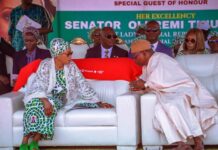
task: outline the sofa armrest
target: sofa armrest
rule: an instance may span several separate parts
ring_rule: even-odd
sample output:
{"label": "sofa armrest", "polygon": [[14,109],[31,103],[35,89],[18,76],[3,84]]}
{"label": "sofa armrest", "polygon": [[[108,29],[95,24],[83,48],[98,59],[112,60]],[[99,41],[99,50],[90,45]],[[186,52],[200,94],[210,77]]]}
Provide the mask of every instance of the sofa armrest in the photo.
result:
{"label": "sofa armrest", "polygon": [[142,136],[142,144],[145,145],[161,145],[163,144],[163,140],[160,138],[162,138],[159,132],[155,129],[153,125],[154,112],[156,101],[157,103],[156,95],[152,93],[147,93],[141,96],[141,118]]}
{"label": "sofa armrest", "polygon": [[117,97],[116,100],[116,106],[118,125],[118,145],[137,145],[140,141],[140,103],[140,94],[139,94],[135,92],[130,92],[128,93],[127,93]]}
{"label": "sofa armrest", "polygon": [[13,125],[13,113],[16,111],[24,108],[24,105],[22,100],[24,96],[24,94],[20,92],[11,92],[0,96],[0,147],[5,147],[12,146],[13,137],[12,133]]}

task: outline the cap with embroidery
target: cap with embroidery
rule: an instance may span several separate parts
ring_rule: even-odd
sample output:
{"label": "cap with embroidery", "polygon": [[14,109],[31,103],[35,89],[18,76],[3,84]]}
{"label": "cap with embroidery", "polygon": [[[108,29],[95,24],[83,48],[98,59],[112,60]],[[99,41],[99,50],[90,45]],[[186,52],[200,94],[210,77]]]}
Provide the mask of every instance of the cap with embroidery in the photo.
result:
{"label": "cap with embroidery", "polygon": [[149,41],[145,40],[140,39],[142,40],[137,40],[132,42],[131,47],[131,53],[134,53],[146,50],[150,50],[151,49],[151,45]]}
{"label": "cap with embroidery", "polygon": [[207,21],[199,21],[197,24],[197,28],[203,30],[209,30],[210,28],[209,22]]}
{"label": "cap with embroidery", "polygon": [[62,53],[69,48],[69,46],[68,42],[64,41],[64,39],[60,38],[54,38],[50,43],[50,49],[52,57],[55,57]]}
{"label": "cap with embroidery", "polygon": [[35,39],[40,40],[41,39],[40,35],[39,30],[34,27],[30,26],[26,27],[24,27],[23,32],[23,38],[26,34],[27,33],[32,33],[35,38]]}

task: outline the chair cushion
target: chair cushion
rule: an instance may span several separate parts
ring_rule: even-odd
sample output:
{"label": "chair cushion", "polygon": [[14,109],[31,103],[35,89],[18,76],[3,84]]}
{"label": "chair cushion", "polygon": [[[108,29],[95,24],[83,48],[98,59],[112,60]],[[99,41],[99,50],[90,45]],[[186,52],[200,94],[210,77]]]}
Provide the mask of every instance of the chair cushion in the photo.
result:
{"label": "chair cushion", "polygon": [[100,100],[104,101],[111,104],[115,106],[116,102],[115,101],[116,97],[123,94],[128,92],[129,90],[129,82],[127,81],[122,80],[110,81],[92,80],[88,80],[91,86],[96,92]]}
{"label": "chair cushion", "polygon": [[98,109],[78,109],[72,110],[66,113],[65,118],[65,126],[69,127],[74,126],[116,126],[117,124],[117,118],[116,113],[114,108],[110,109],[96,108]]}
{"label": "chair cushion", "polygon": [[122,80],[131,81],[136,80],[136,79],[142,72],[142,68],[135,63],[132,59],[126,58],[110,58],[106,59],[98,58],[89,58],[87,59],[75,59],[74,61],[77,65],[80,70],[83,74],[85,78],[89,79],[104,80]]}
{"label": "chair cushion", "polygon": [[[123,80],[130,81],[134,80],[141,74],[142,70],[140,66],[136,65],[134,61],[128,58],[113,58],[107,59],[95,58],[91,58],[89,59],[75,59],[74,61],[86,79],[107,80]],[[13,91],[17,91],[27,83],[28,78],[32,73],[36,72],[41,61],[42,60],[36,60],[23,67],[21,70],[15,85]]]}
{"label": "chair cushion", "polygon": [[[79,109],[71,110],[67,112],[63,109],[59,110],[57,115],[55,119],[55,125],[56,127],[60,127],[67,126],[67,127],[74,126],[115,126],[117,123],[115,108],[109,109],[97,108],[99,109]],[[13,115],[13,126],[18,127],[22,127],[23,125],[23,118],[24,110],[18,110],[20,111],[16,111]]]}
{"label": "chair cushion", "polygon": [[35,60],[32,62],[28,64],[20,70],[17,80],[13,89],[13,91],[17,91],[25,85],[29,77],[32,73],[36,72],[41,61],[41,59],[36,59],[38,60]]}

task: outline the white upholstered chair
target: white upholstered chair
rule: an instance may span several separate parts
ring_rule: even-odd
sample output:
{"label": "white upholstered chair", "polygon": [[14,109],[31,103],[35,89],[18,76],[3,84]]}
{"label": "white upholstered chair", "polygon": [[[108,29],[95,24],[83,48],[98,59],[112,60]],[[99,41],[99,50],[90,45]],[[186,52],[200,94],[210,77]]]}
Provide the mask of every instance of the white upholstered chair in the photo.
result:
{"label": "white upholstered chair", "polygon": [[[41,146],[116,146],[118,150],[136,150],[137,146],[140,140],[139,107],[140,95],[129,92],[129,83],[123,80],[111,81],[107,81],[89,80],[90,85],[94,88],[101,100],[103,100],[114,105],[115,107],[111,109],[104,109],[100,108],[96,109],[80,109],[68,111],[61,109],[58,113],[55,123],[55,131],[54,140],[42,141],[38,144]],[[22,140],[23,130],[23,120],[24,106],[22,100],[24,96],[21,92],[13,92],[0,96],[0,150],[11,150],[20,145]]]}
{"label": "white upholstered chair", "polygon": [[89,47],[86,41],[81,38],[76,38],[72,40],[70,44],[70,47],[73,52],[72,59],[78,59],[85,58],[87,51],[89,48]]}
{"label": "white upholstered chair", "polygon": [[118,37],[116,40],[116,45],[121,48],[129,52],[130,50],[130,49],[127,45],[124,40]]}

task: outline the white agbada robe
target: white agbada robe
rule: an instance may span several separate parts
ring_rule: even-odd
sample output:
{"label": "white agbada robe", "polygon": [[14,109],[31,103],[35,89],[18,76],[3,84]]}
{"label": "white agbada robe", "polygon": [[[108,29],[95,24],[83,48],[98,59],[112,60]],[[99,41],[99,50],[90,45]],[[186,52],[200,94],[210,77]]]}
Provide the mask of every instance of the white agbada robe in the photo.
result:
{"label": "white agbada robe", "polygon": [[205,135],[205,130],[212,126],[215,122],[215,116],[218,110],[217,104],[215,100],[211,94],[203,87],[197,79],[187,74],[181,67],[176,60],[164,54],[156,52],[152,56],[149,61],[148,65],[143,67],[143,72],[140,78],[146,81],[145,86],[149,86],[152,92],[154,92],[157,96],[157,103],[155,107],[155,116],[153,119],[153,124],[156,129],[161,132],[165,134],[167,141],[171,144],[180,141],[186,141],[188,137],[195,137],[201,135]]}

